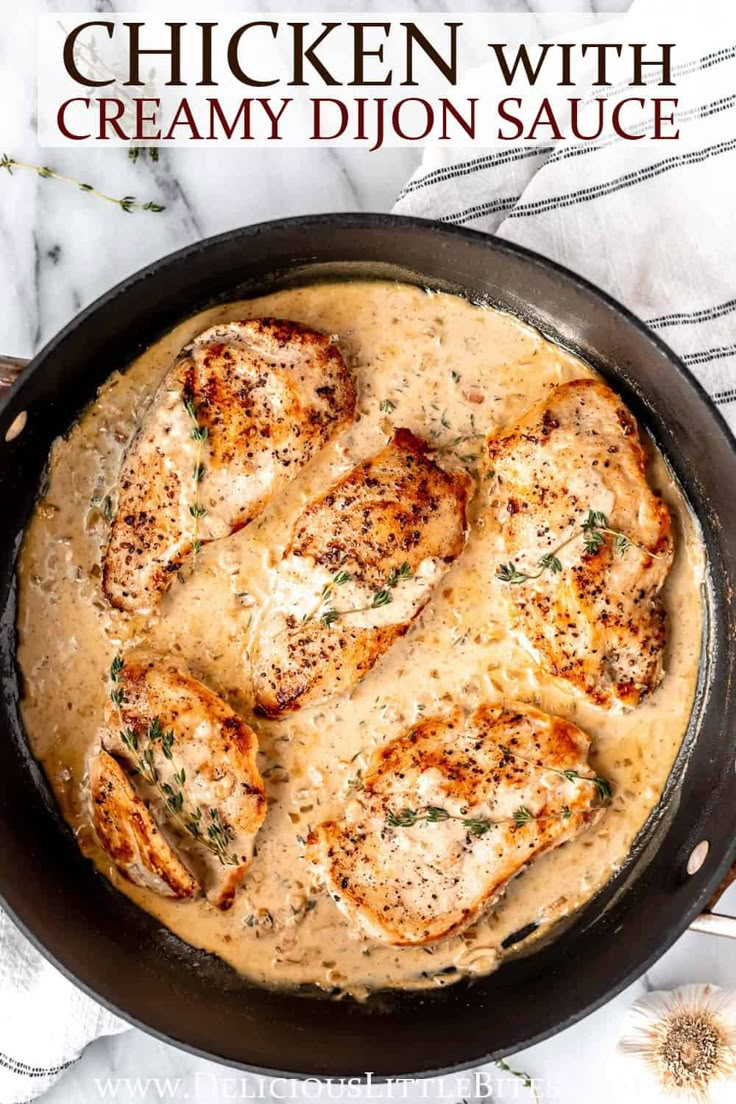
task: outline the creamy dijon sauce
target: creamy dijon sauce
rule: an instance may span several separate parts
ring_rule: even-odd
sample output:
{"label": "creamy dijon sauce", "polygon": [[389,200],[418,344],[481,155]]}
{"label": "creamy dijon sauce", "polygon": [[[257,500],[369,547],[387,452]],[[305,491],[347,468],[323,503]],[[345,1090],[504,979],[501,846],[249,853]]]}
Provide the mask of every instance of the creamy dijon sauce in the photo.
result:
{"label": "creamy dijon sauce", "polygon": [[[665,679],[655,693],[633,712],[608,712],[581,700],[547,677],[508,630],[504,587],[494,576],[502,554],[486,505],[492,484],[483,457],[483,435],[514,420],[556,383],[593,374],[589,367],[512,317],[450,296],[385,282],[343,282],[283,291],[255,300],[219,306],[186,320],[121,373],[112,376],[80,421],[52,449],[48,487],[28,527],[20,562],[19,659],[25,682],[22,715],[29,738],[84,852],[117,887],[189,943],[219,955],[248,977],[270,984],[310,983],[359,994],[378,986],[444,985],[465,974],[489,972],[499,963],[505,938],[535,921],[535,939],[587,900],[624,863],[639,830],[657,803],[685,734],[695,692],[701,647],[703,553],[688,508],[660,457],[653,456],[650,477],[672,510],[677,556],[664,593],[669,617]],[[613,783],[614,803],[595,828],[541,858],[511,883],[503,899],[468,932],[428,949],[386,947],[359,937],[315,881],[302,856],[309,828],[334,813],[358,782],[372,750],[421,718],[448,712],[456,702],[469,711],[485,701],[495,704],[526,702],[573,720],[593,737],[591,765]],[[155,615],[145,619],[111,610],[99,592],[100,560],[108,532],[104,498],[114,496],[122,455],[148,397],[182,345],[214,323],[263,315],[295,319],[334,335],[358,384],[358,410],[355,425],[327,447],[248,529],[203,549],[194,569],[181,572]],[[406,426],[438,447],[440,463],[472,469],[477,484],[467,548],[439,583],[425,611],[352,693],[274,722],[253,717],[248,652],[250,634],[268,597],[273,565],[281,558],[300,507],[359,461],[383,448],[394,426]],[[203,901],[170,902],[123,880],[97,845],[89,825],[84,762],[102,719],[111,658],[135,644],[176,656],[234,707],[258,733],[269,806],[251,870],[232,910],[222,914]]]}

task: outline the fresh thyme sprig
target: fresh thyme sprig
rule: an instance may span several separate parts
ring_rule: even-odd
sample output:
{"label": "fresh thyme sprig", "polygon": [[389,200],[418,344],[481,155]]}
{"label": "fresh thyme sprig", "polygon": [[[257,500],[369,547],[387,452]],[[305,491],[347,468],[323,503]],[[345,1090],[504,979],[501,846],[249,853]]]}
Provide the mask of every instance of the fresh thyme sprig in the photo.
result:
{"label": "fresh thyme sprig", "polygon": [[0,159],[0,169],[6,169],[11,176],[14,169],[20,169],[32,171],[42,178],[47,179],[53,179],[71,185],[100,199],[118,206],[126,213],[131,213],[136,210],[158,213],[165,211],[165,205],[152,201],[138,201],[135,196],[124,196],[120,198],[101,192],[89,183],[84,183],[60,173],[51,167],[22,162],[3,153]]}
{"label": "fresh thyme sprig", "polygon": [[373,599],[369,608],[379,608],[393,601],[392,592],[400,582],[408,580],[412,577],[412,572],[408,564],[405,560],[399,568],[395,569],[390,573],[385,582],[384,587],[380,589],[374,594]]}
{"label": "fresh thyme sprig", "polygon": [[[207,845],[219,859],[222,865],[238,865],[238,856],[234,854],[227,856],[227,848],[231,842],[234,834],[232,826],[223,821],[219,810],[215,808],[209,808],[210,823],[206,826],[207,840]],[[198,808],[197,812],[201,817],[202,809]]]}
{"label": "fresh thyme sprig", "polygon": [[186,411],[193,424],[190,436],[197,444],[197,449],[195,461],[193,468],[194,492],[194,501],[189,510],[193,520],[192,554],[195,559],[201,549],[201,542],[199,538],[199,520],[207,514],[206,508],[201,505],[199,498],[199,486],[205,474],[205,468],[203,462],[203,453],[204,445],[208,438],[208,427],[200,424],[197,411],[190,394],[186,390],[183,394],[183,404]]}
{"label": "fresh thyme sprig", "polygon": [[[420,822],[435,823],[450,820],[457,820],[475,836],[482,836],[498,825],[513,824],[516,828],[531,822],[540,822],[559,819],[567,822],[573,814],[568,804],[561,807],[559,814],[550,814],[536,817],[522,804],[513,813],[511,817],[494,820],[483,817],[469,817],[450,813],[447,809],[440,806],[423,806],[416,809],[405,808],[397,812],[389,810],[386,816],[386,826],[391,827],[411,827]],[[544,764],[539,764],[512,751],[508,746],[499,745],[499,750],[541,770],[550,771],[573,783],[587,783],[595,787],[600,805],[608,804],[612,798],[612,788],[607,779],[598,776],[588,777],[576,770],[551,767]]]}
{"label": "fresh thyme sprig", "polygon": [[[183,790],[186,779],[185,767],[181,766],[177,769],[174,760],[173,746],[175,741],[174,732],[170,729],[164,729],[157,717],[149,722],[142,740],[133,728],[125,726],[121,710],[126,697],[119,680],[125,664],[121,656],[115,656],[110,667],[111,690],[110,697],[117,710],[121,726],[120,737],[134,760],[136,770],[146,782],[157,789],[171,816],[187,833],[210,850],[223,866],[240,864],[238,856],[227,850],[234,836],[233,828],[223,820],[217,808],[204,809],[191,803]],[[155,748],[158,743],[166,760],[172,764],[173,773],[170,782],[162,780],[155,762]]]}
{"label": "fresh thyme sprig", "polygon": [[494,1062],[495,1066],[504,1073],[507,1073],[522,1082],[523,1086],[531,1091],[535,1104],[540,1104],[539,1095],[534,1080],[529,1074],[524,1071],[517,1070],[512,1067],[505,1061],[501,1059]]}
{"label": "fresh thyme sprig", "polygon": [[336,609],[331,603],[335,587],[340,586],[349,581],[353,576],[341,569],[323,589],[319,605],[315,614],[308,615],[303,618],[305,622],[310,621],[319,613],[318,619],[328,627],[340,618],[349,614],[358,613],[380,608],[393,602],[393,591],[399,583],[412,578],[412,572],[406,561],[388,575],[382,587],[377,590],[373,595],[370,603],[361,607],[355,607],[343,610]]}
{"label": "fresh thyme sprig", "polygon": [[581,782],[590,784],[594,786],[601,802],[609,802],[612,797],[612,788],[607,779],[599,776],[590,777],[582,774],[578,770],[557,768],[542,763],[538,763],[519,754],[506,745],[499,745],[499,750],[505,754],[540,770],[554,773],[570,782]]}
{"label": "fresh thyme sprig", "polygon": [[332,599],[335,587],[343,586],[352,579],[351,573],[341,568],[334,576],[331,581],[324,585],[319,602],[312,613],[303,615],[303,622],[310,622],[317,614],[319,620],[328,625],[332,623],[338,616],[336,612],[329,604]]}
{"label": "fresh thyme sprig", "polygon": [[527,572],[519,569],[513,561],[499,566],[495,575],[500,581],[514,585],[538,578],[549,570],[553,575],[562,572],[564,568],[558,554],[573,542],[582,538],[586,552],[593,554],[606,543],[606,536],[612,537],[615,550],[620,556],[624,555],[631,545],[654,558],[660,558],[657,554],[636,543],[622,531],[609,526],[606,515],[600,511],[589,510],[579,529],[539,560],[536,572]]}
{"label": "fresh thyme sprig", "polygon": [[405,808],[397,812],[389,810],[386,816],[386,826],[396,828],[412,827],[419,822],[436,823],[451,820],[458,821],[475,836],[483,836],[497,826],[510,825],[520,827],[528,823],[560,819],[566,821],[574,814],[568,805],[563,806],[558,814],[535,817],[523,804],[515,810],[510,818],[493,819],[481,817],[469,817],[453,814],[443,807],[435,806],[423,806],[416,809]]}

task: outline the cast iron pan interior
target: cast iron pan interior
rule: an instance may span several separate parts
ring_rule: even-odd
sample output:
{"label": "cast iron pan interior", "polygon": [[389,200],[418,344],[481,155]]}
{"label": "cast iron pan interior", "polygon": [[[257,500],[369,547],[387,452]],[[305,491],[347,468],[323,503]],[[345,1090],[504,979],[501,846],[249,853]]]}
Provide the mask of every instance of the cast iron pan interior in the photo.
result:
{"label": "cast iron pan interior", "polygon": [[[112,290],[76,319],[40,353],[0,409],[0,517],[0,608],[4,610],[0,646],[3,697],[0,709],[0,890],[6,906],[41,949],[82,986],[135,1023],[174,1043],[233,1064],[275,1072],[324,1076],[437,1072],[499,1056],[565,1027],[622,989],[677,937],[706,900],[733,857],[736,822],[734,667],[736,564],[736,517],[732,500],[736,466],[733,440],[709,401],[675,356],[628,313],[580,279],[524,250],[474,232],[390,216],[338,215],[283,221],[242,229],[196,244],[149,267]],[[486,978],[427,993],[379,994],[365,1004],[251,987],[221,962],[185,945],[118,893],[83,860],[58,814],[43,778],[27,752],[17,715],[19,687],[14,661],[14,561],[51,445],[93,397],[99,384],[174,323],[214,301],[264,293],[276,287],[332,276],[380,276],[466,294],[517,313],[582,356],[609,378],[659,443],[697,512],[709,552],[707,655],[688,741],[675,771],[662,815],[653,818],[629,867],[553,941]],[[684,870],[691,847],[705,837],[712,846],[699,874],[689,879]],[[28,410],[28,426],[13,443],[4,442],[5,431],[20,410]]]}

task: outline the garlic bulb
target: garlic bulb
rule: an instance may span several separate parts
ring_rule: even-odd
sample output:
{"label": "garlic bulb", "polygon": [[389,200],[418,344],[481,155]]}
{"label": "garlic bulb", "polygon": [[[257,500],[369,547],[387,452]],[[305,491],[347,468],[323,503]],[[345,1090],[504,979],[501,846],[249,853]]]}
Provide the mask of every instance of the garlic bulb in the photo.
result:
{"label": "garlic bulb", "polygon": [[642,1089],[641,1099],[650,1104],[665,1102],[669,1104],[725,1104],[736,1100],[736,992],[722,990],[715,986],[693,984],[668,992],[651,992],[635,1002],[628,1011],[623,1035],[619,1044],[619,1052],[626,1060],[630,1073],[637,1078]]}

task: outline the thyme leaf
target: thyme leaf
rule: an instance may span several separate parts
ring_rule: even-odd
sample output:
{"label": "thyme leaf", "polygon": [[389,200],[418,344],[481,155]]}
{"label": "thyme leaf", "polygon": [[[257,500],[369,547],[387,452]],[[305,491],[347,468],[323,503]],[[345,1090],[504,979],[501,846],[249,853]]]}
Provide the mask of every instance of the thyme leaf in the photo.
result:
{"label": "thyme leaf", "polygon": [[238,865],[238,857],[234,854],[229,855],[227,850],[234,836],[234,831],[232,826],[223,821],[217,808],[209,808],[210,822],[207,826],[206,830],[208,845],[220,860],[223,865]]}
{"label": "thyme leaf", "polygon": [[409,562],[404,561],[399,568],[393,570],[386,581],[386,587],[393,589],[399,582],[412,578],[412,573],[408,563]]}
{"label": "thyme leaf", "polygon": [[304,615],[302,619],[305,623],[311,621],[315,616],[326,625],[332,624],[339,615],[330,604],[333,594],[334,588],[344,585],[352,579],[351,573],[341,568],[327,584],[323,587],[318,605],[312,613]]}
{"label": "thyme leaf", "polygon": [[372,609],[380,608],[392,602],[392,596],[389,589],[381,589],[374,594],[370,607]]}
{"label": "thyme leaf", "polygon": [[139,147],[130,145],[128,152],[128,157],[135,164],[141,156],[144,158],[148,156],[152,162],[158,162],[160,157],[159,149],[153,146],[145,147],[147,146]]}
{"label": "thyme leaf", "polygon": [[496,572],[497,577],[500,581],[512,584],[518,584],[523,582],[530,578],[535,577],[528,574],[517,569],[514,562],[510,561],[509,563],[500,565]]}
{"label": "thyme leaf", "polygon": [[612,789],[610,784],[607,779],[600,777],[596,777],[591,780],[596,789],[601,801],[606,802],[610,801],[612,797]]}
{"label": "thyme leaf", "polygon": [[348,794],[361,791],[364,789],[363,771],[360,767],[356,772],[355,776],[349,780],[347,790]]}

